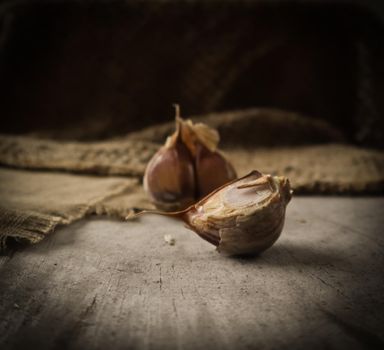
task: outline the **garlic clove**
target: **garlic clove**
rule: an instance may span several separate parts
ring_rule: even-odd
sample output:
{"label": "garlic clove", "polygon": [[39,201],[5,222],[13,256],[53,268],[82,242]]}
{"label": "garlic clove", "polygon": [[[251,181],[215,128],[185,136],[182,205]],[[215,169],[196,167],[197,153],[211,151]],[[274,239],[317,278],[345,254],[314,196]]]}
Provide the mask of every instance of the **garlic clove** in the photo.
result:
{"label": "garlic clove", "polygon": [[262,175],[258,172],[252,172],[244,177],[221,187],[185,211],[182,218],[192,230],[200,236],[216,246],[219,252],[230,255],[242,255],[257,254],[270,247],[280,235],[283,227],[286,207],[291,198],[292,192],[287,178],[268,175]]}
{"label": "garlic clove", "polygon": [[162,210],[169,211],[180,210],[189,206],[195,202],[196,191],[196,187],[193,160],[186,146],[182,143],[177,131],[174,135],[167,140],[166,145],[161,148],[151,159],[146,168],[143,182],[145,190],[156,207]]}
{"label": "garlic clove", "polygon": [[232,165],[217,151],[211,151],[203,145],[199,144],[196,147],[195,167],[196,175],[196,179],[199,197],[200,198],[204,197],[221,186],[236,178],[236,173]]}

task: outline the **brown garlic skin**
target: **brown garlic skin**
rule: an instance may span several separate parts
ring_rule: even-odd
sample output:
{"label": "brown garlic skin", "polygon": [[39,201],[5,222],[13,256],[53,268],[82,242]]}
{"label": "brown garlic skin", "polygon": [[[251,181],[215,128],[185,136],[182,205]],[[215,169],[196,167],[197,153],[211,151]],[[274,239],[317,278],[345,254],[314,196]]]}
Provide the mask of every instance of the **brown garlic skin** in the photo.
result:
{"label": "brown garlic skin", "polygon": [[166,211],[172,211],[183,210],[215,189],[236,178],[235,170],[229,162],[216,150],[219,139],[218,132],[201,123],[194,124],[189,120],[182,120],[179,115],[179,108],[176,104],[176,132],[168,138],[165,145],[153,156],[146,168],[143,182],[144,188],[153,204],[159,209]]}

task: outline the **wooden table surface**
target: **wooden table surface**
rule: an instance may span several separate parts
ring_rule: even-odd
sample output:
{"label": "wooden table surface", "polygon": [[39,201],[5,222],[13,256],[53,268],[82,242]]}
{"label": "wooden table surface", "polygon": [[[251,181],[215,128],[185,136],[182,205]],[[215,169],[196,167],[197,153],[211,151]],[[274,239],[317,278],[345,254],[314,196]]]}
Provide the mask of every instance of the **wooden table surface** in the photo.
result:
{"label": "wooden table surface", "polygon": [[[87,219],[59,229],[42,243],[0,258],[0,349],[269,349],[384,349],[384,198],[295,197],[288,207],[286,224],[281,237],[273,247],[256,258],[243,259],[220,256],[213,247],[177,222],[163,217],[147,216],[138,221],[126,223],[100,218]],[[165,233],[177,238],[173,247],[163,241]]]}

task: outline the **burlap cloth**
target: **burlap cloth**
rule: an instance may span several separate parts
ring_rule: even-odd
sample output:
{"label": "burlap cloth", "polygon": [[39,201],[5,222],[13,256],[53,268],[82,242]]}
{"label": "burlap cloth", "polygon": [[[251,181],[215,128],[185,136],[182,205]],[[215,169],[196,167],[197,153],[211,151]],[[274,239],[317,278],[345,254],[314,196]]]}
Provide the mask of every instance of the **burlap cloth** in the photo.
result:
{"label": "burlap cloth", "polygon": [[[123,218],[133,210],[150,206],[142,189],[141,180],[146,164],[168,134],[174,130],[171,122],[126,135],[126,137],[109,141],[89,143],[69,142],[59,142],[27,136],[0,136],[0,162],[3,166],[0,170],[0,248],[3,249],[12,242],[37,243],[58,225],[68,224],[89,214],[103,214]],[[296,114],[273,110],[252,109],[243,111],[213,114],[192,119],[203,121],[220,130],[223,151],[234,165],[240,177],[255,168],[266,173],[280,174],[288,176],[296,193],[327,194],[382,194],[384,187],[384,152],[359,148],[345,144],[342,135],[324,122],[304,118]]]}

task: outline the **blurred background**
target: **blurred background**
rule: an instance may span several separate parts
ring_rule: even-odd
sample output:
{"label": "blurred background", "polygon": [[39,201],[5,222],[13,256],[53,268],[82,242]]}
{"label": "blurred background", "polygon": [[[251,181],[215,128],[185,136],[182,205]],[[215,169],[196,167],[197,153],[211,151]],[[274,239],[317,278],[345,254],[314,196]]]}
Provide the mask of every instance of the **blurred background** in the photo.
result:
{"label": "blurred background", "polygon": [[299,113],[308,118],[322,119],[341,132],[349,143],[376,148],[384,148],[384,25],[384,3],[380,1],[148,1],[141,2],[115,1],[2,1],[0,9],[0,113],[2,120],[1,132],[7,134],[36,134],[60,139],[95,140],[124,135],[154,123],[169,121],[173,115],[171,104],[176,101],[181,104],[185,116],[253,107],[271,107]]}

